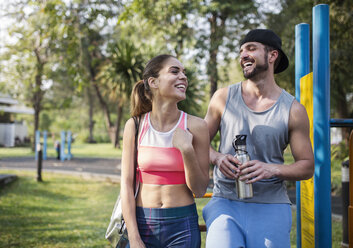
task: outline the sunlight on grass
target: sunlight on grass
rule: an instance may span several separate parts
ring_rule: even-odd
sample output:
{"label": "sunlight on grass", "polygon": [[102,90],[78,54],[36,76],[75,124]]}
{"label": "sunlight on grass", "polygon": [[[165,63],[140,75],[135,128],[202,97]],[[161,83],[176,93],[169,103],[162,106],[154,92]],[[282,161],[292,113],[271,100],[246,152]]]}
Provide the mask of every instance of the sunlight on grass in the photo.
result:
{"label": "sunlight on grass", "polygon": [[36,247],[40,248],[47,247],[73,248],[78,247],[110,247],[104,236],[117,195],[119,191],[119,185],[105,182],[101,182],[90,180],[84,180],[77,177],[71,177],[48,173],[45,174],[45,183],[36,183],[34,172],[2,171],[2,173],[13,173],[19,176],[18,180],[0,191],[0,222],[1,230],[0,241],[1,247]]}
{"label": "sunlight on grass", "polygon": [[9,148],[0,147],[0,158],[7,157],[24,157],[33,156],[34,158],[34,152],[32,152],[30,148],[25,147],[21,147]]}
{"label": "sunlight on grass", "polygon": [[[95,144],[81,143],[73,143],[71,147],[71,152],[74,157],[83,157],[87,158],[91,157],[98,158],[121,158],[121,149],[114,148],[112,144],[108,143],[99,143]],[[34,151],[33,153],[30,147],[22,147],[6,148],[0,147],[0,158],[11,157],[25,157],[34,156]],[[52,143],[48,143],[47,148],[47,157],[56,157],[56,152],[54,147]],[[67,146],[65,151],[67,154]]]}

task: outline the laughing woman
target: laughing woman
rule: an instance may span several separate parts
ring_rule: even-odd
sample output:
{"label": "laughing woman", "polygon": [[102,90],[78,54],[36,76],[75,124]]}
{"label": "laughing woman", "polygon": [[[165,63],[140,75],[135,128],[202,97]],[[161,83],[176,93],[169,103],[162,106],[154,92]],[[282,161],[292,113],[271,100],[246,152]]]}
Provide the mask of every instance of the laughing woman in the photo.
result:
{"label": "laughing woman", "polygon": [[143,79],[135,84],[131,98],[131,116],[141,116],[138,140],[138,162],[137,177],[140,182],[140,189],[135,202],[133,186],[134,170],[135,123],[131,117],[125,125],[123,141],[121,193],[123,214],[127,227],[130,245],[131,248],[140,247],[179,247],[192,248],[200,247],[200,234],[198,226],[198,217],[193,195],[200,198],[205,193],[209,179],[208,173],[209,163],[209,137],[207,125],[203,119],[189,115],[178,109],[177,103],[185,99],[188,82],[183,65],[174,57],[170,55],[159,55],[148,62],[143,73]]}

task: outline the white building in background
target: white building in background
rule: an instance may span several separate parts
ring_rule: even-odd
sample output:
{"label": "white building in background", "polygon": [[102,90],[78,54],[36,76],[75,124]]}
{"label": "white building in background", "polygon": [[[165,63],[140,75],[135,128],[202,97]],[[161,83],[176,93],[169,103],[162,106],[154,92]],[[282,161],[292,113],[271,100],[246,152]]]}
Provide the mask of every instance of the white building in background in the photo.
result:
{"label": "white building in background", "polygon": [[12,147],[18,144],[26,143],[29,139],[28,138],[28,132],[27,127],[25,123],[21,121],[17,122],[14,116],[17,114],[27,114],[34,115],[34,110],[30,108],[23,106],[19,105],[19,102],[8,95],[0,94],[0,146]]}
{"label": "white building in background", "polygon": [[342,128],[332,127],[330,129],[330,134],[331,144],[338,144],[343,141],[342,134]]}

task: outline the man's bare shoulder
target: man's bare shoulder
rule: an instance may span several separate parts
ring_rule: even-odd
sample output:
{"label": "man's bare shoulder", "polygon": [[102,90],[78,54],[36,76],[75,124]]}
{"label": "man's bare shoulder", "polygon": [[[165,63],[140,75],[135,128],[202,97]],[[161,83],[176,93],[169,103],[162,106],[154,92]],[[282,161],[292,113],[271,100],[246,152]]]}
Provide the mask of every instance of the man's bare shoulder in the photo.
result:
{"label": "man's bare shoulder", "polygon": [[225,87],[217,90],[213,95],[211,99],[210,104],[225,104],[226,100],[228,95],[229,87]]}
{"label": "man's bare shoulder", "polygon": [[307,112],[304,106],[296,100],[294,100],[290,111],[289,124],[289,126],[291,129],[300,126],[304,126],[309,125],[309,121]]}
{"label": "man's bare shoulder", "polygon": [[229,86],[225,87],[219,89],[215,92],[213,96],[217,97],[216,98],[220,97],[222,98],[227,97],[228,92],[229,88]]}
{"label": "man's bare shoulder", "polygon": [[290,111],[290,114],[295,116],[302,115],[307,115],[306,109],[305,109],[304,105],[303,105],[296,100],[294,100]]}

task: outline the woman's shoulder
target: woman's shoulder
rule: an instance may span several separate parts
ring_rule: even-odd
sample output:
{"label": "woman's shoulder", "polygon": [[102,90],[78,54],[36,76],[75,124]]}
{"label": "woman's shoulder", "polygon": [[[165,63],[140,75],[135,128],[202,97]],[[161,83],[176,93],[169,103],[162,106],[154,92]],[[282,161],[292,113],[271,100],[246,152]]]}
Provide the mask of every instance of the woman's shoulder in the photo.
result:
{"label": "woman's shoulder", "polygon": [[187,125],[189,129],[200,129],[207,128],[207,124],[205,120],[199,117],[193,115],[187,114],[187,117],[188,125]]}

